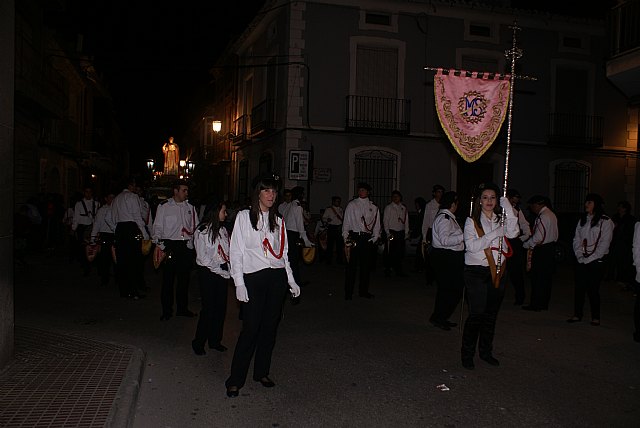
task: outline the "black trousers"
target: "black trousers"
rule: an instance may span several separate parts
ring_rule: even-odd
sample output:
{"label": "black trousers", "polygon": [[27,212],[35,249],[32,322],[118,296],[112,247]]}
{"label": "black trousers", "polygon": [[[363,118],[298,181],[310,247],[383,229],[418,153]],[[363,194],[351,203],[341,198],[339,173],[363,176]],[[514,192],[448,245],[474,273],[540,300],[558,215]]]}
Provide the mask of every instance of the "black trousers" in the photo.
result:
{"label": "black trousers", "polygon": [[287,254],[290,266],[295,280],[298,285],[302,284],[301,277],[301,247],[299,244],[301,239],[299,232],[287,230],[288,250]]}
{"label": "black trousers", "polygon": [[350,254],[350,259],[346,267],[345,290],[345,297],[351,298],[355,287],[356,277],[359,276],[359,295],[366,295],[369,291],[370,275],[373,265],[373,258],[375,254],[375,245],[369,241],[371,234],[365,234],[361,235],[351,235],[351,239],[356,243],[351,247]]}
{"label": "black trousers", "polygon": [[436,279],[437,290],[433,313],[429,320],[433,322],[443,322],[448,320],[455,310],[461,299],[464,287],[464,251],[455,251],[446,249],[434,248],[430,254]]}
{"label": "black trousers", "polygon": [[333,259],[334,250],[335,252],[336,262],[340,264],[344,263],[344,240],[342,234],[342,225],[328,225],[327,232],[327,239],[326,262],[331,265]]}
{"label": "black trousers", "polygon": [[604,276],[606,265],[603,260],[599,260],[586,264],[582,264],[578,263],[575,267],[574,309],[574,317],[583,318],[583,313],[585,298],[585,293],[589,297],[591,312],[591,318],[600,320],[600,297],[599,290],[600,284]]}
{"label": "black trousers", "polygon": [[405,254],[405,231],[398,231],[390,230],[390,235],[394,238],[387,241],[385,252],[385,269],[387,270],[393,269],[396,274],[403,274],[403,267],[402,265]]}
{"label": "black trousers", "polygon": [[142,235],[136,223],[134,222],[121,222],[116,225],[114,245],[116,253],[116,279],[118,284],[121,298],[136,295],[137,285],[139,278],[139,266],[142,262],[142,252],[141,243]]}
{"label": "black trousers", "polygon": [[223,336],[224,322],[226,318],[228,290],[229,281],[217,274],[212,272],[207,268],[202,266],[198,266],[197,271],[200,293],[202,307],[200,313],[194,340],[199,347],[202,347],[207,341],[210,347],[220,344]]}
{"label": "black trousers", "polygon": [[513,252],[506,267],[510,281],[514,289],[515,299],[515,303],[522,304],[526,298],[524,274],[525,270],[525,257],[526,251],[523,247],[522,241],[519,238],[509,239]]}
{"label": "black trousers", "polygon": [[549,243],[534,247],[532,258],[531,277],[531,306],[537,309],[548,310],[551,295],[552,285],[552,277],[555,270],[555,243]]}
{"label": "black trousers", "polygon": [[277,330],[281,317],[284,299],[288,289],[287,275],[285,269],[266,269],[244,275],[245,284],[250,301],[242,304],[243,321],[242,328],[235,349],[231,369],[231,374],[224,384],[228,387],[233,386],[240,388],[244,386],[251,361],[255,352],[253,378],[257,380],[269,375],[272,355],[275,346]]}
{"label": "black trousers", "polygon": [[467,305],[470,313],[464,325],[462,347],[461,351],[462,359],[470,359],[474,357],[477,344],[480,356],[488,356],[492,354],[497,316],[505,293],[505,279],[503,275],[498,288],[494,287],[489,267],[465,265],[464,275]]}
{"label": "black trousers", "polygon": [[[194,252],[187,247],[187,242],[182,240],[163,240],[167,254],[166,260],[163,264],[163,277],[161,293],[162,314],[168,316],[173,315],[174,297],[176,305],[177,313],[183,313],[189,311],[188,306],[188,291],[189,283],[194,256]],[[174,293],[174,283],[177,277],[177,286]]]}
{"label": "black trousers", "polygon": [[78,224],[75,232],[76,242],[76,253],[81,266],[86,275],[90,270],[91,265],[87,258],[85,251],[87,234],[90,234],[92,225],[88,225]]}
{"label": "black trousers", "polygon": [[102,284],[108,283],[111,273],[111,269],[113,264],[112,249],[113,243],[115,238],[113,233],[107,233],[101,232],[99,236],[100,246],[100,251],[96,257],[98,275],[100,276]]}

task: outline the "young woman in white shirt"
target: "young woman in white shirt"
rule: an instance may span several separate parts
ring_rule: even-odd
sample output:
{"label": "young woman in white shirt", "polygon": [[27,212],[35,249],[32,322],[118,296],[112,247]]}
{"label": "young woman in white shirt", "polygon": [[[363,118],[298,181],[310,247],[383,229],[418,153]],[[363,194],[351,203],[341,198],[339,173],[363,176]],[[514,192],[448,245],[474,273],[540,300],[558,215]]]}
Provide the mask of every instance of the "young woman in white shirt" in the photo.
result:
{"label": "young woman in white shirt", "polygon": [[288,290],[297,298],[300,294],[300,289],[294,279],[287,255],[288,244],[285,224],[278,212],[276,202],[278,191],[278,178],[272,175],[264,175],[255,180],[251,207],[238,213],[235,222],[231,239],[230,252],[231,274],[235,284],[237,299],[242,303],[243,325],[235,349],[229,378],[225,382],[227,396],[231,398],[239,396],[239,389],[244,386],[251,361],[255,353],[253,375],[253,379],[266,387],[272,387],[276,384],[269,378],[272,353],[275,345],[277,329],[281,316],[283,304]]}
{"label": "young woman in white shirt", "polygon": [[604,200],[599,194],[591,193],[586,196],[584,205],[585,209],[576,227],[573,243],[574,253],[578,262],[575,268],[574,315],[566,321],[572,323],[582,321],[585,293],[589,298],[592,318],[591,325],[600,326],[600,303],[599,286],[604,276],[606,265],[603,259],[608,255],[613,233],[614,224],[612,220],[604,214]]}
{"label": "young woman in white shirt", "polygon": [[[505,274],[507,259],[510,255],[508,241],[503,238],[516,238],[519,233],[517,221],[511,205],[506,197],[501,197],[498,205],[499,190],[496,185],[490,183],[480,184],[478,191],[479,195],[475,198],[471,217],[467,218],[464,229],[465,253],[465,264],[464,273],[466,296],[469,311],[469,315],[464,325],[463,340],[461,352],[462,366],[468,369],[474,369],[474,359],[477,344],[479,349],[479,357],[490,365],[499,366],[499,361],[492,355],[496,320],[505,292]],[[506,218],[502,220],[503,210]]]}
{"label": "young woman in white shirt", "polygon": [[208,342],[208,348],[223,352],[228,348],[221,344],[227,305],[229,270],[229,235],[224,225],[227,214],[225,203],[215,201],[207,205],[202,221],[194,233],[194,244],[196,252],[197,275],[199,284],[202,308],[200,313],[195,336],[192,342],[193,351],[198,355],[205,355],[204,345]]}

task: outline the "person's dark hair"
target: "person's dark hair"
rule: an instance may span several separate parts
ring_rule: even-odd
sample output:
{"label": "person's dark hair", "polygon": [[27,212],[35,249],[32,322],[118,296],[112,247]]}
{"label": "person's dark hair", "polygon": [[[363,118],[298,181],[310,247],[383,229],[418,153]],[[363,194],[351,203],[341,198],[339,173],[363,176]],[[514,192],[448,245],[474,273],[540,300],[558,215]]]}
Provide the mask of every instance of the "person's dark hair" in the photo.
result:
{"label": "person's dark hair", "polygon": [[331,201],[332,199],[332,203],[338,200],[342,201],[341,200],[343,199],[339,196],[332,196]]}
{"label": "person's dark hair", "polygon": [[546,197],[542,195],[537,194],[530,197],[527,202],[529,204],[537,204],[545,206],[547,205],[547,199]]}
{"label": "person's dark hair", "polygon": [[618,202],[618,207],[623,207],[628,215],[631,211],[631,205],[628,201],[624,200]]}
{"label": "person's dark hair", "polygon": [[419,209],[423,212],[425,208],[427,203],[425,199],[421,197],[417,197],[416,199],[415,197],[414,203],[418,205]]}
{"label": "person's dark hair", "polygon": [[445,190],[445,189],[442,185],[438,184],[437,184],[432,187],[432,193],[434,193],[438,191],[440,191],[444,192]]}
{"label": "person's dark hair", "polygon": [[498,186],[493,183],[482,183],[477,187],[472,212],[472,217],[475,222],[479,225],[481,220],[480,219],[481,214],[482,210],[480,202],[482,194],[485,190],[491,190],[495,192],[497,202],[495,206],[493,211],[495,215],[495,221],[499,223],[501,216],[501,212],[502,210],[498,202],[500,197],[500,190]]}
{"label": "person's dark hair", "polygon": [[297,186],[291,189],[292,199],[292,200],[296,200],[300,201],[303,199],[304,195],[304,188],[301,186]]}
{"label": "person's dark hair", "polygon": [[[595,193],[588,193],[585,198],[585,202],[590,201],[594,202],[593,216],[591,220],[591,226],[593,227],[597,225],[599,221],[605,213],[604,210],[604,200],[599,194]],[[583,226],[586,224],[587,219],[587,215],[586,211],[581,214],[580,221],[580,225]]]}
{"label": "person's dark hair", "polygon": [[187,186],[188,188],[188,184],[187,181],[180,179],[175,181],[174,182],[172,186],[173,190],[179,190],[180,188],[180,186]]}
{"label": "person's dark hair", "polygon": [[391,194],[392,198],[394,195],[398,195],[402,200],[402,195],[400,191],[396,190],[393,190]]}
{"label": "person's dark hair", "polygon": [[[262,190],[273,189],[277,192],[279,191],[280,180],[277,175],[271,173],[267,174],[264,174],[253,180],[254,188],[251,198],[251,205],[249,214],[252,227],[256,230],[258,230],[258,221],[260,214],[259,195]],[[277,205],[274,200],[274,204],[269,208],[269,231],[274,232],[277,226],[276,218],[280,216],[280,215],[277,209]]]}
{"label": "person's dark hair", "polygon": [[518,190],[511,188],[509,188],[506,193],[506,197],[509,198],[516,197],[521,198],[521,196]]}
{"label": "person's dark hair", "polygon": [[208,236],[212,244],[218,238],[220,229],[223,227],[223,223],[219,219],[219,214],[222,207],[226,205],[224,201],[216,201],[215,200],[207,204],[203,218],[198,227],[201,232],[208,228]]}
{"label": "person's dark hair", "polygon": [[458,202],[458,199],[457,192],[453,191],[449,191],[444,193],[440,201],[439,208],[440,209],[449,209],[451,208],[453,204]]}
{"label": "person's dark hair", "polygon": [[369,192],[371,192],[371,186],[367,183],[363,182],[359,182],[357,185],[357,190],[362,189],[364,189],[368,191]]}

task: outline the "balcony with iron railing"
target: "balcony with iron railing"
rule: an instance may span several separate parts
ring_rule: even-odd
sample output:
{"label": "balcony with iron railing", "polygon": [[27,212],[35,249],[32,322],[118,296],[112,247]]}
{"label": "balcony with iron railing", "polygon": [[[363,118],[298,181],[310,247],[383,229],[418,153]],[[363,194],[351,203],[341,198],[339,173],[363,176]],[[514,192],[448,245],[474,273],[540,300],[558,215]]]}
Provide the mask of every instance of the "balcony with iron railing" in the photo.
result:
{"label": "balcony with iron railing", "polygon": [[78,125],[74,122],[68,119],[59,120],[55,119],[48,122],[43,129],[40,141],[40,144],[57,150],[63,152],[72,152],[74,153],[79,151],[79,138]]}
{"label": "balcony with iron railing", "polygon": [[251,128],[251,115],[245,114],[234,120],[233,127],[234,131],[232,131],[234,135],[233,140],[234,144],[239,144],[249,139],[250,137],[249,131]]}
{"label": "balcony with iron railing", "polygon": [[549,117],[549,129],[548,142],[553,145],[587,147],[591,148],[596,147],[601,147],[603,144],[603,119],[601,116],[583,115],[568,113],[551,113]]}
{"label": "balcony with iron railing", "polygon": [[635,103],[640,103],[640,0],[627,0],[619,2],[612,8],[608,16],[608,27],[610,51],[606,66],[606,74],[608,79]]}
{"label": "balcony with iron railing", "polygon": [[274,101],[268,99],[256,105],[251,112],[251,137],[254,138],[268,133],[274,129],[274,108],[273,110]]}
{"label": "balcony with iron railing", "polygon": [[346,98],[346,129],[352,131],[387,134],[406,135],[410,133],[410,100],[402,99],[349,95]]}

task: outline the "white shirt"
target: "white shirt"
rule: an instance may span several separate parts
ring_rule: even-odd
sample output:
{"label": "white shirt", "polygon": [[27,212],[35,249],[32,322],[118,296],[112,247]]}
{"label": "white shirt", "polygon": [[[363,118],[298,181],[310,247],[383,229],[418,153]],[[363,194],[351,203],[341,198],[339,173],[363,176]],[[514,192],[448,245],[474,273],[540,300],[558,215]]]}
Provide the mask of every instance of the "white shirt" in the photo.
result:
{"label": "white shirt", "polygon": [[602,217],[595,226],[591,226],[592,215],[588,215],[585,224],[581,226],[579,220],[577,224],[573,241],[573,250],[579,264],[587,264],[593,261],[600,259],[609,253],[609,248],[612,238],[614,225],[612,220],[606,216]]}
{"label": "white shirt", "polygon": [[160,246],[164,250],[164,245],[159,241],[164,240],[169,240],[186,241],[188,248],[193,249],[193,235],[197,227],[196,210],[188,201],[176,202],[174,198],[170,198],[158,206],[153,224],[153,229],[152,236],[153,242]]}
{"label": "white shirt", "polygon": [[98,202],[92,199],[88,200],[87,199],[83,199],[75,203],[73,221],[72,226],[72,230],[76,230],[78,225],[92,225],[94,221],[95,216],[100,206]]}
{"label": "white shirt", "polygon": [[338,226],[343,224],[344,210],[341,208],[343,207],[331,205],[330,207],[326,208],[324,212],[322,217],[322,221],[329,225]]}
{"label": "white shirt", "polygon": [[423,219],[422,230],[422,235],[426,239],[428,230],[432,227],[435,217],[439,210],[439,202],[433,199],[427,203],[425,207],[425,214]]}
{"label": "white shirt", "polygon": [[208,227],[201,231],[197,229],[194,234],[194,244],[196,252],[196,264],[207,268],[212,272],[226,279],[230,278],[230,274],[229,270],[224,270],[219,266],[226,263],[229,267],[229,248],[230,244],[228,232],[224,227],[220,228],[218,235],[212,243],[209,233]]}
{"label": "white shirt", "polygon": [[[231,238],[230,249],[231,275],[237,287],[244,286],[244,274],[256,272],[267,268],[278,269],[285,268],[289,284],[296,284],[287,256],[288,244],[285,221],[277,217],[277,226],[273,232],[269,230],[269,222],[268,213],[261,212],[256,231],[250,223],[249,209],[244,209],[237,214]],[[266,245],[270,245],[271,249]]]}
{"label": "white shirt", "polygon": [[384,229],[388,236],[390,236],[390,230],[399,231],[405,231],[405,238],[408,238],[409,234],[409,229],[406,224],[407,218],[407,209],[405,204],[392,202],[385,207],[383,218]]}
{"label": "white shirt", "polygon": [[141,213],[141,209],[139,196],[127,189],[124,189],[121,193],[116,196],[111,204],[112,208],[112,217],[115,224],[123,222],[135,222],[143,236],[144,239],[149,239],[149,235],[146,229]]}
{"label": "white shirt", "polygon": [[295,200],[279,205],[279,212],[283,217],[287,230],[299,233],[304,242],[306,247],[310,247],[311,245],[310,241],[307,236],[304,221],[304,211],[299,201]]}
{"label": "white shirt", "polygon": [[[478,265],[487,267],[489,264],[487,257],[484,251],[485,248],[493,248],[492,253],[495,262],[498,260],[498,249],[500,242],[499,238],[491,239],[485,235],[502,226],[495,215],[490,219],[481,212],[480,217],[481,226],[485,234],[480,238],[477,232],[472,218],[468,217],[465,224],[464,233],[465,246],[466,250],[465,255],[465,265]],[[517,237],[519,233],[518,224],[512,206],[506,198],[502,196],[500,205],[505,208],[505,236],[510,239]],[[503,253],[508,251],[508,244],[503,237],[502,248]],[[503,260],[505,256],[501,256]]]}
{"label": "white shirt", "polygon": [[348,237],[349,231],[368,233],[372,234],[371,242],[375,242],[380,236],[381,227],[378,207],[371,201],[367,198],[361,198],[357,197],[349,202],[345,210],[343,222],[342,234],[345,239]]}
{"label": "white shirt", "polygon": [[92,239],[95,239],[99,233],[114,233],[116,225],[113,220],[112,213],[112,209],[111,205],[103,205],[98,211],[96,215],[96,219],[93,225],[91,236]]}
{"label": "white shirt", "polygon": [[518,219],[518,224],[520,231],[519,239],[523,242],[528,240],[531,235],[531,229],[529,224],[522,210],[514,208],[514,211],[516,211]]}
{"label": "white shirt", "polygon": [[546,207],[542,207],[535,220],[531,236],[528,240],[523,243],[523,248],[533,248],[538,245],[541,245],[557,241],[558,237],[558,228],[556,215],[551,210]]}
{"label": "white shirt", "polygon": [[464,234],[455,217],[448,209],[440,209],[435,218],[432,227],[432,244],[433,248],[439,248],[457,251],[464,251]]}
{"label": "white shirt", "polygon": [[141,196],[138,197],[140,198],[141,214],[142,218],[146,225],[152,224],[153,222],[151,218],[150,206],[149,205],[145,199]]}

